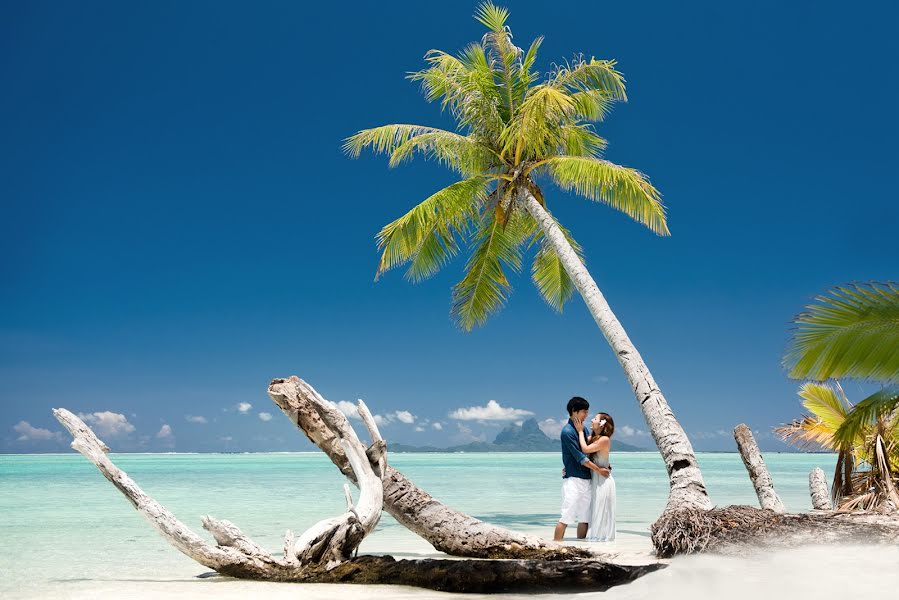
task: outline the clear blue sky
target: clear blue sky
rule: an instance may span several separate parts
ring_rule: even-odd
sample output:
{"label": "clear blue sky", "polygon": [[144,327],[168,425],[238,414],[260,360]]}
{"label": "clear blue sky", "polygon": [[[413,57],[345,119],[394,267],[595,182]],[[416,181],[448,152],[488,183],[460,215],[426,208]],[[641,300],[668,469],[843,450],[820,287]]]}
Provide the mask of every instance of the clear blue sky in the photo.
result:
{"label": "clear blue sky", "polygon": [[[576,393],[612,413],[628,441],[649,446],[640,414],[618,364],[578,298],[559,316],[543,304],[527,277],[519,278],[509,306],[483,329],[463,335],[449,319],[450,287],[461,275],[462,260],[417,287],[395,272],[375,284],[376,230],[452,179],[451,174],[421,161],[390,171],[382,158],[345,159],[340,141],[361,128],[392,122],[449,125],[404,77],[431,47],[455,52],[483,33],[471,16],[476,3],[141,2],[30,2],[0,6],[0,404],[0,452],[52,451],[66,448],[49,408],[60,405],[90,415],[114,450],[288,450],[309,448],[264,394],[270,378],[298,374],[334,401],[362,399],[386,419],[385,436],[404,443],[443,445],[492,436],[516,415],[492,422],[452,419],[453,410],[496,403],[546,419],[563,417],[565,400]],[[767,2],[566,2],[549,11],[544,2],[513,2],[511,23],[519,46],[545,34],[540,67],[576,54],[617,59],[628,80],[630,103],[618,106],[599,132],[610,140],[608,159],[644,170],[665,195],[673,237],[659,238],[610,209],[548,189],[548,204],[586,249],[588,264],[698,449],[731,449],[731,427],[745,421],[760,432],[763,448],[783,448],[766,431],[800,413],[795,390],[779,365],[791,318],[817,293],[849,280],[898,279],[896,184],[899,93],[895,3]],[[861,386],[848,384],[847,392],[858,399]]]}

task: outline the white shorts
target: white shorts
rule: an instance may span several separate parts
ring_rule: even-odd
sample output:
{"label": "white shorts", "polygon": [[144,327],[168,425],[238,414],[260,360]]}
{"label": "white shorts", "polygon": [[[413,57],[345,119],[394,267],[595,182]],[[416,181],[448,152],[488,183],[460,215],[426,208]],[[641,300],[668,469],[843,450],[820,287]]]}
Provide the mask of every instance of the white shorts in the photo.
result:
{"label": "white shorts", "polygon": [[591,498],[591,481],[587,479],[583,479],[575,477],[563,478],[562,489],[562,500],[561,515],[559,522],[569,525],[573,525],[581,522],[585,523],[589,522],[589,514]]}

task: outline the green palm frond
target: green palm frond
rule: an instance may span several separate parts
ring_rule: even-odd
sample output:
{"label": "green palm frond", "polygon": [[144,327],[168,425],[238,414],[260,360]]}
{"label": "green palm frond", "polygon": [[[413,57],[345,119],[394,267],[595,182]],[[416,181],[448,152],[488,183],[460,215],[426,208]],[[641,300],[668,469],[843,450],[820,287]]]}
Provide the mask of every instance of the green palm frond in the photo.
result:
{"label": "green palm frond", "polygon": [[513,86],[513,94],[517,105],[521,102],[526,95],[528,88],[537,80],[539,73],[532,70],[536,61],[537,55],[544,38],[541,36],[534,40],[520,62]]}
{"label": "green palm frond", "polygon": [[563,126],[560,132],[564,153],[568,156],[575,156],[593,158],[597,158],[600,154],[607,146],[606,140],[596,134],[589,124],[573,124]]}
{"label": "green palm frond", "polygon": [[352,158],[358,158],[362,151],[369,147],[376,154],[391,154],[399,147],[418,136],[429,134],[436,134],[462,137],[457,134],[436,128],[409,124],[391,124],[359,131],[344,142],[343,151]]}
{"label": "green palm frond", "polygon": [[590,122],[602,121],[611,112],[613,101],[605,92],[596,90],[589,90],[570,94],[575,104],[575,116]]}
{"label": "green palm frond", "polygon": [[[803,385],[798,392],[804,407],[810,414],[783,426],[776,428],[775,432],[785,441],[803,448],[820,447],[837,450],[838,445],[833,437],[846,418],[851,406],[839,384],[820,384],[811,382]],[[864,440],[856,440],[860,445]]]}
{"label": "green palm frond", "polygon": [[486,198],[489,179],[483,176],[477,176],[454,183],[440,190],[413,208],[403,216],[385,226],[377,236],[378,248],[382,253],[375,279],[385,272],[400,265],[411,263],[406,275],[409,280],[418,281],[431,276],[457,254],[459,250],[457,236],[466,233],[470,222],[475,219]]}
{"label": "green palm frond", "polygon": [[414,136],[395,148],[390,156],[389,165],[392,168],[408,160],[416,153],[442,164],[464,176],[470,176],[483,173],[494,167],[499,160],[489,147],[479,143],[471,137],[443,131],[435,131]]}
{"label": "green palm frond", "polygon": [[839,286],[815,299],[817,303],[810,306],[794,320],[796,327],[784,359],[791,378],[822,380],[833,378],[853,378],[891,382],[899,382],[899,289],[894,283],[873,283]]}
{"label": "green palm frond", "polygon": [[499,141],[502,146],[502,156],[514,159],[515,163],[557,152],[563,144],[562,127],[569,122],[576,109],[575,102],[567,92],[547,85],[533,87],[520,106],[515,116],[502,132]]}
{"label": "green palm frond", "polygon": [[582,60],[578,61],[574,64],[560,68],[553,74],[550,85],[559,88],[566,88],[573,92],[579,92],[594,91],[603,93],[612,101],[627,101],[624,76],[615,69],[616,64],[615,60],[597,60],[592,57],[590,61]]}
{"label": "green palm frond", "polygon": [[441,100],[441,107],[450,111],[461,127],[468,127],[471,131],[487,135],[498,135],[505,125],[498,108],[502,103],[502,92],[495,79],[494,67],[481,44],[470,44],[457,58],[447,53],[437,50],[430,51],[425,58],[430,66],[422,71],[414,72],[408,75],[409,80],[420,82],[427,101]]}
{"label": "green palm frond", "polygon": [[865,433],[865,428],[870,428],[881,422],[894,420],[893,412],[899,409],[899,386],[890,386],[878,391],[856,404],[846,417],[834,434],[835,440],[839,443],[852,443]]}
{"label": "green palm frond", "polygon": [[543,162],[551,178],[564,190],[571,190],[580,195],[606,204],[626,214],[659,235],[669,235],[664,207],[659,193],[640,172],[630,168],[622,167],[601,159],[584,157],[556,156]]}
{"label": "green palm frond", "polygon": [[[534,258],[531,275],[534,283],[541,295],[550,307],[561,313],[564,305],[571,297],[576,289],[575,285],[565,269],[558,255],[541,231],[534,236],[534,243],[539,242],[540,247]],[[582,262],[584,261],[582,248],[572,236],[569,231],[556,222],[560,229]]]}
{"label": "green palm frond", "polygon": [[533,220],[525,213],[517,212],[512,214],[504,227],[496,211],[486,210],[479,229],[473,239],[474,249],[467,262],[464,277],[453,289],[453,301],[451,315],[465,332],[485,323],[488,318],[503,307],[512,288],[504,272],[504,267],[519,273],[522,262],[522,247],[534,230]]}

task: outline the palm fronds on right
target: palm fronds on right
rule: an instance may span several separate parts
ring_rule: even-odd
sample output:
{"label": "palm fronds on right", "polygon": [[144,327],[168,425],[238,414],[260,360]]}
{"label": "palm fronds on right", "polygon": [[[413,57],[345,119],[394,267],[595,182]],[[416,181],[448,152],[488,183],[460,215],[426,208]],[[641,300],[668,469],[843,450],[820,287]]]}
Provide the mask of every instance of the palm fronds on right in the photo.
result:
{"label": "palm fronds on right", "polygon": [[899,382],[899,289],[894,283],[872,283],[840,286],[816,298],[816,302],[794,320],[796,327],[784,359],[791,378],[822,381],[833,378],[854,378],[887,382]]}

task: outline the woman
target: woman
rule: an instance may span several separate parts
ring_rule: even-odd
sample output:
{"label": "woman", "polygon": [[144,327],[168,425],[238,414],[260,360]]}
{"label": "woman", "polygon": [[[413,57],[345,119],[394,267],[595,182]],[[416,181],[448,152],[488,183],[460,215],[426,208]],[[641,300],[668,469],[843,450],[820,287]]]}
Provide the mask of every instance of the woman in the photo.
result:
{"label": "woman", "polygon": [[[615,541],[616,486],[611,473],[605,478],[593,470],[591,482],[591,503],[589,527],[586,540],[591,541]],[[585,436],[583,420],[573,419],[573,424],[578,433],[581,449],[598,466],[610,469],[609,455],[612,436],[614,432],[614,421],[610,415],[601,412],[596,415],[591,422],[592,435],[588,441]]]}

